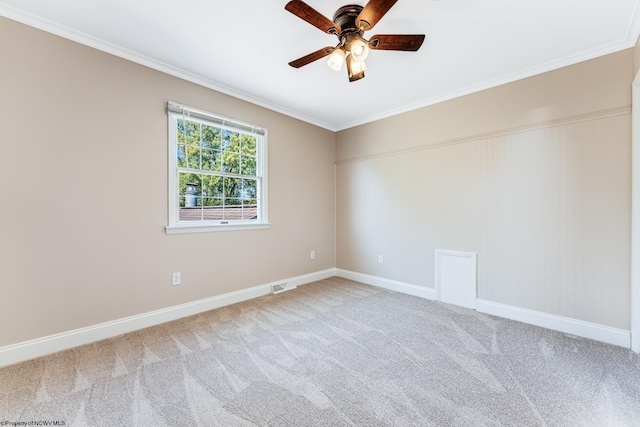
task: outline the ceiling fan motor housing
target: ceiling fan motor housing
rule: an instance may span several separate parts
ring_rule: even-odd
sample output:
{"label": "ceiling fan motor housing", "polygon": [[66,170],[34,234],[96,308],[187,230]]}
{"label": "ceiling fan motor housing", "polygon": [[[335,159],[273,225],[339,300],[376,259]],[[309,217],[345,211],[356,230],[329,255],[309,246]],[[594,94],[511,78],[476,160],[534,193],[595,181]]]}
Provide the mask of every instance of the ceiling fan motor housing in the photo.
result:
{"label": "ceiling fan motor housing", "polygon": [[357,33],[362,31],[357,27],[355,23],[356,19],[364,7],[357,5],[347,5],[338,9],[335,13],[333,18],[333,22],[340,26],[342,30],[341,34],[352,33]]}

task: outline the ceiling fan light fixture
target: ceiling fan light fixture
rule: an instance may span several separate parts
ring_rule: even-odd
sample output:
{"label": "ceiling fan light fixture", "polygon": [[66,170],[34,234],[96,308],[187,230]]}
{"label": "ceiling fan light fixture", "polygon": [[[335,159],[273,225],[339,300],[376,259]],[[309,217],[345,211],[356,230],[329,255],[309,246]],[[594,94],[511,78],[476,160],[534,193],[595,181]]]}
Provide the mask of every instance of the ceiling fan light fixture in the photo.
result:
{"label": "ceiling fan light fixture", "polygon": [[328,66],[336,71],[340,71],[345,62],[350,83],[364,78],[364,72],[367,68],[365,60],[371,50],[403,51],[414,52],[419,49],[425,38],[425,34],[378,34],[368,38],[364,36],[365,32],[371,30],[398,0],[368,0],[365,6],[350,4],[340,7],[333,16],[333,21],[327,18],[302,0],[291,0],[286,4],[285,9],[325,33],[337,36],[340,43],[334,47],[328,46],[311,53],[289,63],[293,68],[299,68],[324,57],[328,56]]}
{"label": "ceiling fan light fixture", "polygon": [[347,70],[350,83],[358,80],[364,78],[364,71],[366,68],[366,64],[362,61],[354,61],[350,54],[346,61],[347,63]]}
{"label": "ceiling fan light fixture", "polygon": [[340,71],[345,61],[345,51],[341,48],[336,48],[329,56],[327,63],[330,68],[336,71]]}
{"label": "ceiling fan light fixture", "polygon": [[350,82],[358,80],[364,77],[364,72],[367,68],[367,64],[363,61],[356,61],[353,57],[353,55],[349,55],[349,58],[347,58],[347,69],[349,76],[349,80]]}
{"label": "ceiling fan light fixture", "polygon": [[353,56],[355,55],[350,55],[350,65],[351,73],[355,75],[364,72],[367,68],[366,64],[364,60],[358,60]]}
{"label": "ceiling fan light fixture", "polygon": [[368,44],[364,41],[359,38],[351,42],[350,51],[352,58],[357,61],[364,61],[367,57],[369,53],[369,49]]}

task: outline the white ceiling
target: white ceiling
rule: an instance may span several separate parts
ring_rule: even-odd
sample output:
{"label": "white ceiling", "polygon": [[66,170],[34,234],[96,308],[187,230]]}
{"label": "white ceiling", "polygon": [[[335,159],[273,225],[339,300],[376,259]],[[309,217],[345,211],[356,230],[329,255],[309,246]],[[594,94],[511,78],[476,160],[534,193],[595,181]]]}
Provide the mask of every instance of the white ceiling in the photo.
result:
{"label": "white ceiling", "polygon": [[[337,37],[322,32],[284,9],[287,0],[54,0],[0,0],[1,15],[203,85],[334,131],[340,130],[634,46],[640,32],[638,0],[399,0],[366,37],[376,34],[427,34],[419,52],[372,51],[367,60],[368,69],[364,79],[349,84],[345,68],[340,73],[330,70],[324,58],[297,70],[288,66],[289,62],[323,47],[337,45]],[[350,2],[346,0],[305,0],[309,5],[330,19],[338,8]],[[367,0],[350,1],[365,5]]]}

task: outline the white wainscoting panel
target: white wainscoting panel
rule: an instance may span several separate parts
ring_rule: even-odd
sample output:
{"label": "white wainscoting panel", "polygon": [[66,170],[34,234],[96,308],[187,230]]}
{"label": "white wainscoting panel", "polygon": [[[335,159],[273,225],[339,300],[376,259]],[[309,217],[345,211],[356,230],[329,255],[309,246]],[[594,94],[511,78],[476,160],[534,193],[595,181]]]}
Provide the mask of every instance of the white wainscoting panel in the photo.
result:
{"label": "white wainscoting panel", "polygon": [[[631,113],[627,108],[509,132],[487,135],[404,151],[339,162],[336,166],[336,239],[337,268],[436,290],[434,251],[439,248],[451,248],[478,254],[477,279],[477,299],[628,331],[631,322],[630,297],[631,173]],[[419,145],[419,134],[407,135],[399,128],[397,138],[413,137]],[[378,255],[384,255],[384,264],[378,263]]]}

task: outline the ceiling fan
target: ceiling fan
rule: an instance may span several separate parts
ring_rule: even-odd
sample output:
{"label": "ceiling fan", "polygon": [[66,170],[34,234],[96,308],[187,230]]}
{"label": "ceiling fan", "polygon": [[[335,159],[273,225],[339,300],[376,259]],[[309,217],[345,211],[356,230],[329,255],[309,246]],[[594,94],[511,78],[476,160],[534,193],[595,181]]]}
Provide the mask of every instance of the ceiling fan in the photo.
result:
{"label": "ceiling fan", "polygon": [[346,61],[348,74],[350,83],[363,78],[366,67],[365,61],[370,49],[377,50],[418,51],[424,41],[425,35],[374,35],[368,41],[364,36],[364,32],[372,29],[398,0],[370,0],[364,7],[357,5],[347,5],[338,9],[335,13],[332,21],[327,18],[301,0],[292,0],[286,4],[285,9],[326,33],[336,35],[340,42],[334,47],[328,46],[293,61],[288,64],[296,69],[329,55],[328,66],[338,72]]}

